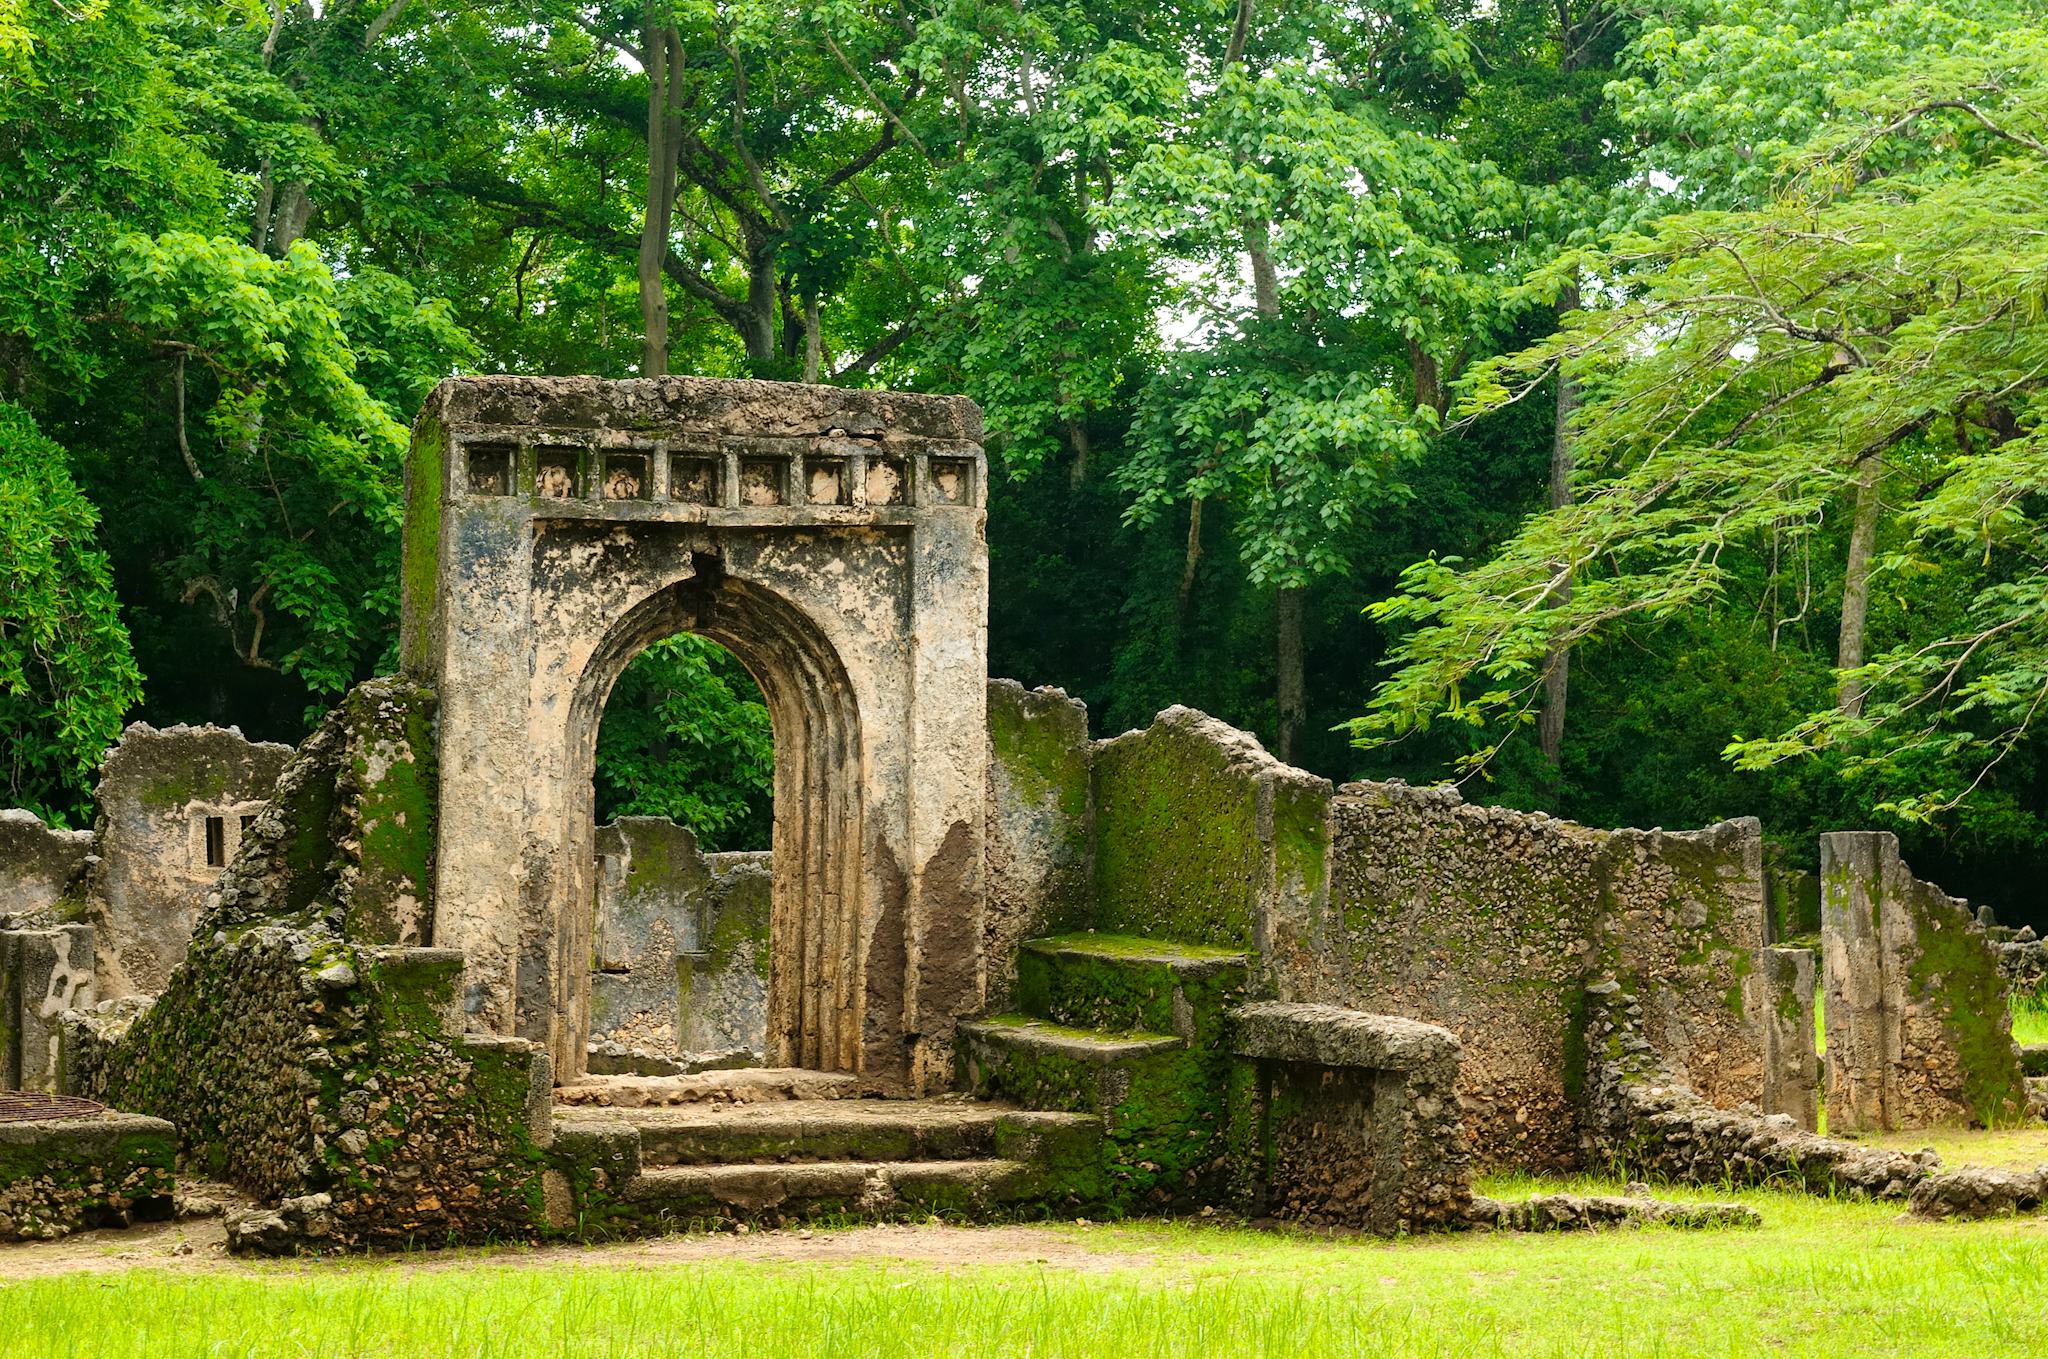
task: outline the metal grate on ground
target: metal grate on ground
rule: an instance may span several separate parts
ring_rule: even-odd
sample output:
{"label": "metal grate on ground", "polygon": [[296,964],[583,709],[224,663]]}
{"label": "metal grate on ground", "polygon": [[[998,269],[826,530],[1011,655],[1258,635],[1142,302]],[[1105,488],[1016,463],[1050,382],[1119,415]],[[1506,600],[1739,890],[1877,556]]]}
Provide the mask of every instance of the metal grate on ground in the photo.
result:
{"label": "metal grate on ground", "polygon": [[105,1105],[84,1098],[40,1092],[0,1090],[0,1123],[38,1121],[86,1117],[105,1112]]}

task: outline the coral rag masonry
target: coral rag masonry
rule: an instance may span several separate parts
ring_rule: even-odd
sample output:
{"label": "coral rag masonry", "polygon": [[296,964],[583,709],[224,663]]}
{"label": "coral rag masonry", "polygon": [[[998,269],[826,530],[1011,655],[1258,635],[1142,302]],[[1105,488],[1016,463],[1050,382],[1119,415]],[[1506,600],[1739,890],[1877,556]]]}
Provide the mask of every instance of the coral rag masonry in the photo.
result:
{"label": "coral rag masonry", "polygon": [[[1475,1200],[1474,1172],[1617,1167],[1693,1184],[1771,1182],[1906,1201],[1924,1217],[2032,1208],[2039,1177],[1938,1173],[1938,1162],[1818,1137],[1819,1120],[1883,1128],[2027,1118],[2030,1094],[2005,1021],[2006,979],[2032,947],[1907,873],[1889,836],[1830,835],[1812,892],[1767,871],[1755,820],[1684,832],[1595,829],[1399,783],[1332,783],[1275,759],[1250,734],[1177,706],[1143,729],[1095,741],[1079,702],[986,676],[987,563],[979,413],[964,400],[736,381],[463,378],[437,388],[414,430],[404,547],[402,674],[358,685],[294,752],[217,729],[132,729],[106,760],[96,832],[55,831],[23,813],[0,813],[0,1077],[115,1105],[43,1132],[0,1135],[0,1230],[41,1236],[161,1208],[172,1166],[232,1180],[267,1205],[229,1223],[236,1248],[272,1252],[640,1233],[736,1222],[1230,1211],[1375,1232],[1747,1221],[1742,1211],[1624,1199]],[[594,824],[595,733],[615,680],[641,648],[685,630],[729,645],[761,683],[777,752],[772,852],[703,855],[689,829],[653,817]],[[1826,997],[1826,1090],[1813,1035]]]}

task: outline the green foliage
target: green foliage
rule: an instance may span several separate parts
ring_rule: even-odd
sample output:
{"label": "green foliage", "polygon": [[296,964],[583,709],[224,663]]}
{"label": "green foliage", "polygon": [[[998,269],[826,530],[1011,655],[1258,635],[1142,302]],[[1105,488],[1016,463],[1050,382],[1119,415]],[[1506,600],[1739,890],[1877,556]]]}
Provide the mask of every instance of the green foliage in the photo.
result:
{"label": "green foliage", "polygon": [[0,798],[59,822],[78,819],[82,810],[76,795],[119,732],[123,715],[138,699],[142,680],[131,656],[105,556],[96,545],[99,515],[71,481],[62,449],[41,435],[32,419],[16,405],[0,400],[0,752]]}
{"label": "green foliage", "polygon": [[770,842],[774,762],[771,720],[755,683],[732,654],[712,641],[685,634],[654,644],[631,662],[612,691],[598,735],[597,812],[601,824],[622,815],[666,816],[692,828],[705,851],[767,849]]}
{"label": "green foliage", "polygon": [[[1535,390],[1560,365],[1583,385],[1578,503],[1532,519],[1489,561],[1421,561],[1374,616],[1411,629],[1394,652],[1400,668],[1353,729],[1369,742],[1395,739],[1443,718],[1490,731],[1467,762],[1483,765],[1532,713],[1548,648],[1628,626],[1756,614],[1775,645],[1811,613],[1833,624],[1842,610],[1842,529],[1867,468],[1884,468],[1870,626],[1873,660],[1808,690],[1797,712],[1751,712],[1728,729],[1738,769],[1767,770],[1792,757],[1835,751],[1874,809],[1911,822],[1951,811],[2029,740],[2048,670],[2036,497],[2044,486],[2039,423],[2048,345],[2040,304],[2048,159],[2039,139],[2048,105],[2048,34],[2033,28],[2000,32],[1833,99],[1834,116],[1794,162],[1782,193],[1760,209],[1681,213],[1556,265],[1610,281],[1608,296],[1546,341],[1479,369],[1465,410],[1495,410]],[[1833,680],[1868,697],[1836,702]]]}

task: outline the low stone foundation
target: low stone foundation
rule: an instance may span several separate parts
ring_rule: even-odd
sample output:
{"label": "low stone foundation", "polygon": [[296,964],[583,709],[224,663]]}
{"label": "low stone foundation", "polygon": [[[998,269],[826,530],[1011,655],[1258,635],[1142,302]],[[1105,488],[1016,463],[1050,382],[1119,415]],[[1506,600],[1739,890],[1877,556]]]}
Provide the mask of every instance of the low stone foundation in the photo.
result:
{"label": "low stone foundation", "polygon": [[1526,1200],[1511,1202],[1475,1197],[1467,1214],[1470,1225],[1478,1229],[1526,1232],[1558,1232],[1629,1226],[1658,1225],[1689,1228],[1755,1227],[1761,1225],[1761,1216],[1753,1209],[1739,1204],[1672,1202],[1633,1192],[1623,1196],[1536,1195]]}
{"label": "low stone foundation", "polygon": [[128,1225],[131,1220],[165,1219],[173,1215],[176,1130],[167,1121],[133,1114],[109,1112],[83,1117],[0,1123],[0,1238],[48,1239],[89,1227]]}
{"label": "low stone foundation", "polygon": [[1461,1044],[1450,1031],[1420,1022],[1314,1004],[1256,1003],[1238,1009],[1235,1051],[1246,1070],[1231,1084],[1250,1099],[1231,1112],[1250,1175],[1244,1176],[1251,1211],[1321,1225],[1357,1227],[1385,1235],[1447,1227],[1461,1221],[1471,1197],[1469,1157],[1455,1094]]}
{"label": "low stone foundation", "polygon": [[1588,988],[1586,1011],[1588,1061],[1582,1127],[1587,1165],[1657,1180],[1704,1185],[1764,1185],[1900,1200],[1942,1163],[1932,1151],[1906,1155],[1827,1138],[1800,1129],[1789,1116],[1716,1108],[1674,1079],[1643,1035],[1640,1003],[1611,980]]}

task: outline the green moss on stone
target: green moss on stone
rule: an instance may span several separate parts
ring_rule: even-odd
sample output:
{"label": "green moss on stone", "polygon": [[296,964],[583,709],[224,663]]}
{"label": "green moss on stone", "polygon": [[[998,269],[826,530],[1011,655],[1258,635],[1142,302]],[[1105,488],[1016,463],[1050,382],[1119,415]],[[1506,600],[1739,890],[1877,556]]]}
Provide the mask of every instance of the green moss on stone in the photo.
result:
{"label": "green moss on stone", "polygon": [[1179,941],[1248,944],[1256,902],[1265,879],[1266,850],[1258,835],[1257,778],[1214,742],[1163,722],[1144,733],[1100,748],[1095,758],[1096,884],[1098,923],[1106,929]]}

